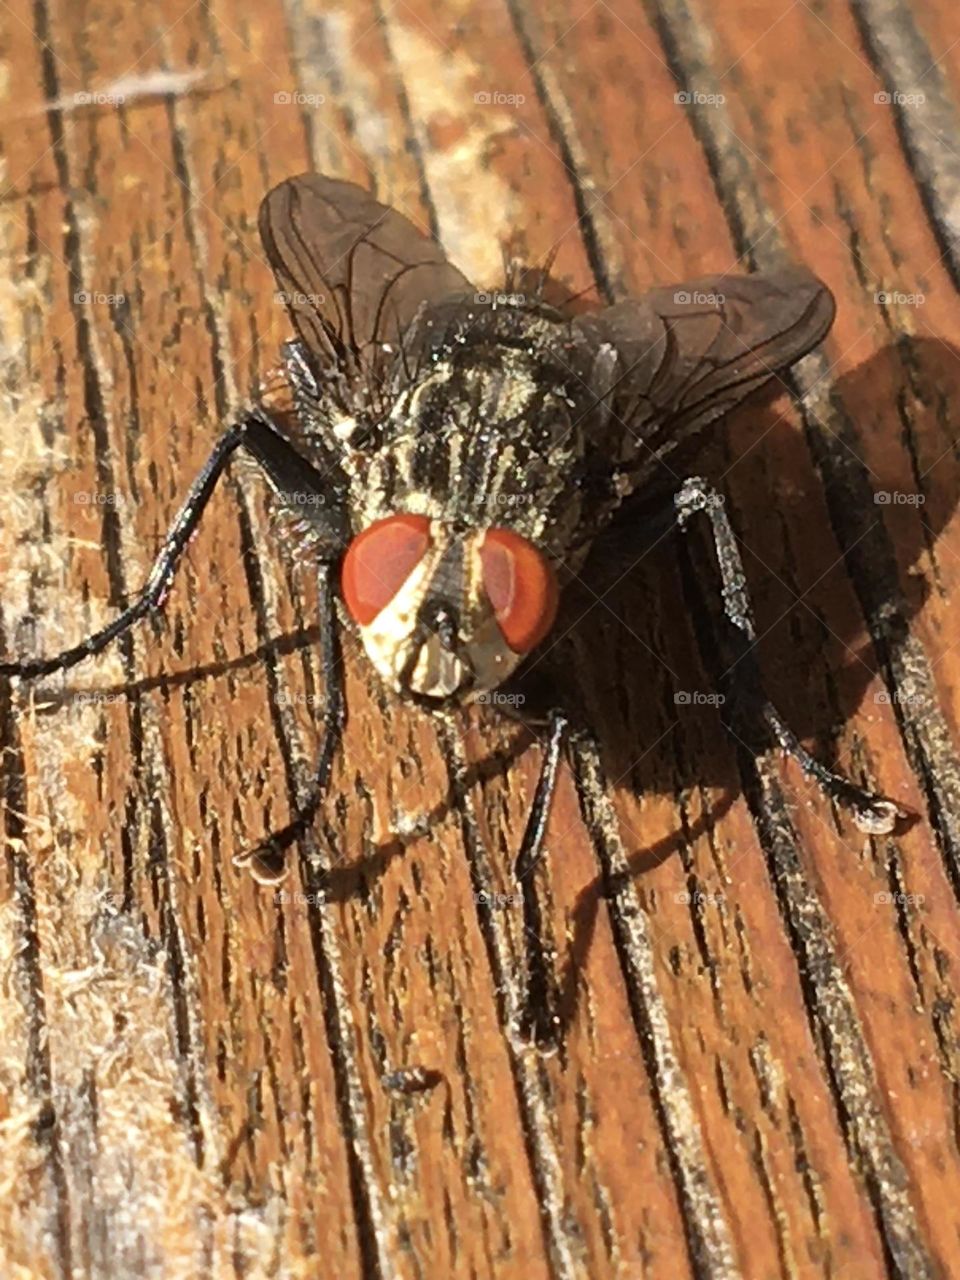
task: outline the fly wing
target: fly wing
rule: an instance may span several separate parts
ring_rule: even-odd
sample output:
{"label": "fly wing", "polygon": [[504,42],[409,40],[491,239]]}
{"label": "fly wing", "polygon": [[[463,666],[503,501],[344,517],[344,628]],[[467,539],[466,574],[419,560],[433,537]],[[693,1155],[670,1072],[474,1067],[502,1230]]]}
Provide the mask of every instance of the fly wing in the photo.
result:
{"label": "fly wing", "polygon": [[836,308],[829,288],[804,268],[792,268],[743,276],[715,276],[649,291],[637,300],[621,302],[600,312],[578,317],[571,325],[588,339],[606,370],[604,400],[630,431],[644,441],[644,456],[662,455],[738,404],[746,396],[810,351],[828,333]]}
{"label": "fly wing", "polygon": [[314,373],[321,381],[337,373],[356,378],[362,371],[380,367],[384,344],[397,345],[425,302],[435,302],[451,295],[474,292],[471,283],[448,262],[440,245],[419,230],[406,216],[376,201],[370,193],[354,184],[310,172],[284,181],[267,193],[259,210],[259,228],[263,244],[295,327],[303,343]]}

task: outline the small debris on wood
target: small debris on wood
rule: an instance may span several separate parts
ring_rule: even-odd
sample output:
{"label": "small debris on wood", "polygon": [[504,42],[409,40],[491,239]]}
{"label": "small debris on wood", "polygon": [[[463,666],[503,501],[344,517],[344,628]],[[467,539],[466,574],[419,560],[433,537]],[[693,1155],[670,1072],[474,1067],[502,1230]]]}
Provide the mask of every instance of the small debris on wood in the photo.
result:
{"label": "small debris on wood", "polygon": [[400,1068],[381,1077],[382,1084],[388,1091],[409,1094],[425,1092],[433,1089],[442,1082],[443,1076],[440,1071],[419,1064],[413,1066]]}

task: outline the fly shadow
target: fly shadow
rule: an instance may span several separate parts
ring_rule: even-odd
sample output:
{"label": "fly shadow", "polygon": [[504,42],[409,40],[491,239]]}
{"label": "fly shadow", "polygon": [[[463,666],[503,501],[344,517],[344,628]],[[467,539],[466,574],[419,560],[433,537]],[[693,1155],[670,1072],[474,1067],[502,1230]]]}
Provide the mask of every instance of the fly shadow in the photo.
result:
{"label": "fly shadow", "polygon": [[[764,690],[793,729],[825,764],[843,768],[837,745],[843,726],[884,671],[883,655],[875,651],[863,605],[882,615],[888,635],[907,628],[938,582],[936,543],[960,495],[956,446],[944,408],[960,390],[960,352],[936,339],[917,339],[885,348],[836,383],[832,399],[838,412],[902,441],[899,456],[890,448],[872,470],[829,425],[813,424],[823,462],[818,472],[807,435],[773,392],[740,407],[680,474],[703,473],[725,493],[752,601]],[[659,530],[645,543],[642,530],[652,501],[638,502],[597,546],[567,597],[556,631],[563,636],[549,660],[579,692],[579,707],[600,739],[607,773],[635,791],[676,791],[686,785],[736,786],[732,750],[715,734],[719,754],[698,744],[696,726],[723,717],[724,702],[710,696],[730,678],[728,643],[719,606],[721,582],[705,526],[689,535]],[[922,371],[924,400],[914,400],[909,420],[904,413],[906,382]],[[729,451],[732,441],[751,450],[742,463]],[[873,693],[879,703],[896,700],[894,691]],[[778,477],[788,477],[789,502],[778,487]],[[752,736],[747,745],[762,749],[765,742]]]}
{"label": "fly shadow", "polygon": [[[884,638],[905,634],[932,591],[943,591],[936,545],[960,495],[957,446],[948,409],[960,391],[960,351],[938,339],[908,338],[884,348],[833,385],[830,422],[811,421],[804,429],[774,388],[758,393],[730,416],[681,473],[707,475],[725,493],[752,597],[763,691],[819,761],[849,775],[853,766],[838,751],[844,725],[870,695],[881,711],[892,704],[904,732],[924,708],[902,703],[888,684]],[[553,649],[541,659],[595,738],[604,772],[615,790],[679,797],[701,788],[714,796],[705,815],[654,845],[628,848],[630,874],[636,876],[691,846],[741,795],[737,741],[758,752],[771,745],[747,699],[734,708],[722,701],[739,654],[720,606],[720,578],[709,537],[656,530],[644,538],[647,519],[663,500],[650,493],[600,541],[566,597]],[[576,1013],[579,972],[589,947],[601,902],[617,888],[599,876],[578,894],[567,954],[557,975],[539,946],[539,905],[527,904],[532,994],[539,1003],[528,1016],[560,1040]],[[874,450],[883,460],[869,467],[857,445],[861,431],[901,446]],[[879,645],[871,634],[868,615],[883,622]],[[666,475],[664,491],[677,482]]]}

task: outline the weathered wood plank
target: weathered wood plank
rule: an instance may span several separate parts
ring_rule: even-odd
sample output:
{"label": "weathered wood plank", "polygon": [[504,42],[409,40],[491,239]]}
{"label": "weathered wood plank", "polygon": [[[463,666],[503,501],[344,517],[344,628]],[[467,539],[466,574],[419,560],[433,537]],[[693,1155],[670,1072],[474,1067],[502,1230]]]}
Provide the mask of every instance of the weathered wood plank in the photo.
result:
{"label": "weathered wood plank", "polygon": [[[958,567],[954,401],[959,325],[951,229],[958,58],[945,9],[930,0],[909,19],[897,3],[703,7],[681,0],[560,5],[450,1],[338,7],[311,1],[9,6],[0,23],[3,238],[3,650],[52,649],[103,622],[146,575],[153,551],[223,422],[271,365],[288,327],[255,233],[256,205],[272,182],[310,166],[366,183],[435,232],[479,286],[498,282],[503,245],[535,262],[557,247],[555,275],[608,301],[656,282],[795,259],[815,265],[840,303],[832,338],[796,373],[802,411],[783,399],[742,409],[704,453],[703,468],[723,481],[756,599],[762,664],[776,701],[819,750],[917,810],[921,820],[899,837],[869,841],[780,760],[739,756],[710,711],[676,704],[675,690],[708,690],[706,630],[669,542],[602,599],[584,582],[557,650],[594,712],[602,759],[581,748],[580,771],[610,777],[604,803],[563,775],[544,862],[522,907],[510,877],[542,750],[536,736],[484,714],[448,729],[387,699],[345,637],[349,724],[330,799],[280,895],[252,884],[229,860],[287,817],[312,763],[323,705],[311,573],[273,533],[257,478],[237,468],[211,505],[165,608],[165,621],[63,679],[14,690],[0,718],[8,875],[2,912],[1,1255],[5,1276],[507,1276],[948,1275],[957,1231],[957,685],[952,652]],[[184,75],[176,91],[121,103],[73,98],[164,67]],[[519,1026],[530,979],[538,983],[547,1043],[531,1043]],[[914,93],[923,80],[932,111],[874,95]],[[874,504],[874,490],[922,495],[923,504]],[[410,1069],[434,1087],[405,1093],[392,1074]]]}

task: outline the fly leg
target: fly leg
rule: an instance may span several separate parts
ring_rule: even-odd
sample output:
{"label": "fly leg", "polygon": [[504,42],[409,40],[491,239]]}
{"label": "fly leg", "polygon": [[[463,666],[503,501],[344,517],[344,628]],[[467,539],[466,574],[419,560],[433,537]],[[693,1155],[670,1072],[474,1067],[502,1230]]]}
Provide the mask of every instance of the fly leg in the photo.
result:
{"label": "fly leg", "polygon": [[340,747],[346,716],[335,595],[335,569],[349,534],[341,504],[333,500],[336,487],[296,450],[272,424],[261,423],[245,438],[245,443],[280,498],[312,524],[314,554],[318,555],[318,602],[320,614],[320,651],[326,702],[319,755],[305,797],[296,804],[293,819],[256,846],[233,857],[235,865],[246,868],[257,881],[266,885],[277,883],[285,874],[285,854],[313,822],[327,789],[337,751]]}
{"label": "fly leg", "polygon": [[839,805],[851,810],[858,827],[869,834],[887,834],[904,814],[892,801],[860,787],[842,775],[827,768],[807,751],[764,693],[755,652],[756,635],[741,557],[734,532],[723,504],[723,496],[703,478],[693,476],[684,482],[673,501],[678,527],[688,534],[691,517],[702,512],[710,522],[713,543],[720,574],[724,615],[729,627],[725,634],[733,654],[720,678],[721,687],[729,691],[732,707],[746,707],[757,716],[775,742],[797,760],[803,770],[818,783],[824,793]]}
{"label": "fly leg", "polygon": [[185,550],[232,455],[242,448],[255,459],[278,496],[313,524],[313,545],[320,562],[321,655],[327,694],[327,714],[320,754],[306,802],[300,807],[294,820],[259,846],[236,859],[264,883],[274,883],[282,873],[282,854],[302,833],[315,814],[327,786],[345,718],[334,593],[334,568],[345,542],[345,519],[335,498],[336,486],[291,445],[266,415],[256,409],[228,428],[220,437],[171,525],[140,594],[109,624],[57,655],[0,661],[0,676],[29,679],[68,669],[101,651],[141,618],[160,609]]}
{"label": "fly leg", "polygon": [[243,440],[243,422],[227,429],[219,439],[203,468],[196,478],[166,537],[142,591],[112,622],[73,646],[53,656],[0,661],[0,676],[31,678],[69,669],[86,658],[101,652],[116,638],[144,616],[160,607],[183,552],[203,513],[227,462]]}
{"label": "fly leg", "polygon": [[548,734],[543,742],[540,769],[514,870],[522,901],[525,962],[524,991],[517,1010],[517,1030],[523,1039],[536,1043],[544,1052],[554,1048],[559,1021],[559,995],[553,971],[552,947],[545,941],[549,927],[532,873],[544,853],[544,841],[557,783],[560,762],[571,730],[571,719],[564,709],[554,703],[546,713],[533,716],[517,714],[516,718],[530,728],[546,726]]}
{"label": "fly leg", "polygon": [[549,736],[543,751],[540,771],[531,806],[515,865],[515,878],[521,882],[526,878],[543,855],[545,834],[556,786],[560,760],[563,752],[564,742],[570,728],[570,718],[562,708],[553,707],[548,714]]}
{"label": "fly leg", "polygon": [[[56,655],[0,661],[0,676],[33,678],[68,669],[85,659],[101,652],[115,639],[140,619],[161,607],[187,544],[195,531],[229,459],[242,445],[258,461],[273,485],[281,493],[327,495],[330,487],[313,467],[295,451],[266,418],[253,413],[231,426],[220,436],[204,466],[194,481],[166,536],[141,592],[112,622],[73,646]],[[299,507],[314,510],[306,505],[301,497]]]}
{"label": "fly leg", "polygon": [[334,584],[333,563],[321,563],[318,573],[318,589],[320,613],[320,643],[326,705],[324,710],[321,748],[306,797],[297,805],[294,817],[286,826],[268,836],[259,846],[234,856],[234,865],[247,869],[259,883],[269,885],[277,883],[285,873],[285,854],[311,824],[326,793],[332,768],[341,740],[346,717]]}

